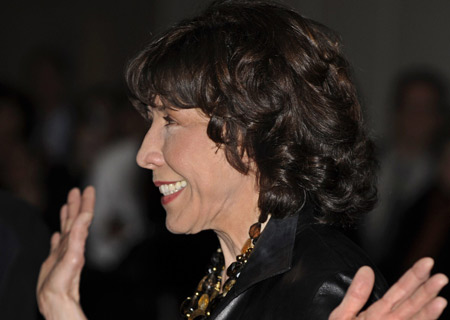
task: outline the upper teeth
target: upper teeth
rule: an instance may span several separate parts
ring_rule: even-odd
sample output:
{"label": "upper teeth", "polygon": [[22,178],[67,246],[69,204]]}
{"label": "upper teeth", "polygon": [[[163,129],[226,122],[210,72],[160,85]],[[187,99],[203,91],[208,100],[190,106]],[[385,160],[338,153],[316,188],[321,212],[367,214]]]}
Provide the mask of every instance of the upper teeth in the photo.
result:
{"label": "upper teeth", "polygon": [[165,196],[172,194],[179,191],[185,187],[186,187],[187,183],[185,180],[183,180],[175,183],[165,184],[164,184],[160,186],[159,187],[160,192]]}

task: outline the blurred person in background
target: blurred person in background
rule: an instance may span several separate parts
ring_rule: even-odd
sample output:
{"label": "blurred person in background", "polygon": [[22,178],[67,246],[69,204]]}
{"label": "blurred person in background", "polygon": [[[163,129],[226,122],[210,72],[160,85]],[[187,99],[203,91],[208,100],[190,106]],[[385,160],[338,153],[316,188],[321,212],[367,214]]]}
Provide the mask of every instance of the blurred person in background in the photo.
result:
{"label": "blurred person in background", "polygon": [[35,109],[36,120],[33,130],[33,141],[41,150],[46,162],[52,165],[57,165],[66,163],[71,146],[71,139],[74,115],[69,82],[70,76],[68,68],[69,64],[63,55],[49,49],[41,49],[30,52],[29,56],[29,60],[26,65],[26,88]]}
{"label": "blurred person in background", "polygon": [[0,320],[28,320],[39,319],[35,291],[35,285],[37,281],[40,266],[48,252],[48,242],[50,238],[50,234],[43,220],[40,212],[29,204],[10,193],[0,189],[0,312]]}
{"label": "blurred person in background", "polygon": [[76,182],[69,171],[69,158],[73,145],[74,122],[75,118],[71,84],[70,63],[64,54],[50,48],[38,48],[29,52],[24,68],[24,78],[25,92],[29,97],[33,107],[34,120],[32,129],[31,142],[34,151],[34,155],[42,159],[45,179],[44,183],[46,194],[43,210],[45,219],[52,231],[58,229],[58,223],[51,213],[58,210],[57,202],[63,200],[71,185]]}
{"label": "blurred person in background", "polygon": [[0,231],[0,318],[5,320],[40,319],[36,301],[35,285],[41,264],[48,252],[49,231],[44,221],[41,211],[46,205],[45,171],[43,163],[36,150],[30,143],[31,128],[34,119],[32,105],[25,95],[13,87],[0,83]]}
{"label": "blurred person in background", "polygon": [[[450,135],[447,134],[441,149],[437,155],[436,170],[436,174],[433,178],[428,188],[418,195],[409,207],[405,210],[406,212],[399,223],[400,227],[390,248],[387,258],[388,263],[386,263],[383,272],[388,281],[392,282],[407,269],[409,265],[421,257],[426,256],[434,258],[435,262],[434,271],[450,274],[450,239]],[[448,288],[444,288],[441,294],[445,299],[450,299],[450,292]],[[450,319],[450,314],[447,309],[440,318],[444,319]]]}
{"label": "blurred person in background", "polygon": [[90,264],[100,270],[107,271],[115,269],[123,260],[134,246],[144,239],[145,235],[150,232],[145,205],[145,198],[140,190],[143,185],[143,177],[141,169],[137,166],[134,160],[139,147],[140,139],[145,132],[145,128],[142,124],[139,116],[133,111],[125,94],[121,95],[106,91],[91,95],[88,101],[86,113],[91,116],[77,131],[77,146],[81,146],[77,152],[84,161],[89,157],[89,165],[85,165],[88,169],[85,174],[83,184],[91,184],[97,186],[97,196],[96,209],[98,214],[91,227],[91,235],[87,248],[87,257]]}
{"label": "blurred person in background", "polygon": [[0,83],[0,188],[7,190],[41,209],[45,208],[46,200],[46,189],[44,183],[44,167],[41,159],[34,148],[30,145],[31,124],[33,120],[33,110],[27,98],[17,90]]}
{"label": "blurred person in background", "polygon": [[93,161],[85,181],[89,184],[95,185],[97,190],[96,217],[91,227],[91,235],[87,247],[87,257],[91,264],[102,270],[112,270],[120,264],[134,246],[144,239],[145,235],[152,232],[147,217],[144,197],[140,190],[142,186],[142,172],[134,160],[139,147],[140,138],[144,132],[145,127],[141,125],[139,117],[128,104],[123,104],[124,109],[117,110],[114,116],[117,127],[122,133],[121,138],[104,146],[103,150],[96,150],[97,157]]}
{"label": "blurred person in background", "polygon": [[440,140],[440,135],[445,120],[447,103],[446,98],[447,92],[443,81],[439,75],[427,70],[414,70],[403,73],[398,79],[394,91],[394,97],[389,144],[381,151],[379,185],[379,205],[367,216],[362,233],[362,244],[382,270],[387,270],[394,265],[391,260],[391,253],[399,234],[407,227],[401,221],[408,219],[411,206],[430,186],[436,175],[436,169],[437,165],[436,154]]}
{"label": "blurred person in background", "polygon": [[86,181],[93,164],[96,160],[101,152],[117,138],[117,131],[115,119],[118,111],[118,103],[114,89],[100,86],[91,88],[85,93],[79,95],[81,96],[76,103],[73,139],[73,147],[70,153],[70,160],[69,162],[71,174],[81,183]]}

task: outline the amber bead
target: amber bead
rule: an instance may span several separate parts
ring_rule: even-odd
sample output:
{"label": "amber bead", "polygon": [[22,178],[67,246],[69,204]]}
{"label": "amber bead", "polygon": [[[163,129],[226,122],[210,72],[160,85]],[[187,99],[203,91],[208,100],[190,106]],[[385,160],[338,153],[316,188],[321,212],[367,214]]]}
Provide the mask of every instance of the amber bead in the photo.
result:
{"label": "amber bead", "polygon": [[248,250],[249,248],[253,247],[252,240],[250,239],[248,239],[245,243],[241,251],[241,254],[245,254]]}
{"label": "amber bead", "polygon": [[210,303],[217,297],[220,291],[220,283],[217,287],[217,284],[215,290],[211,293],[210,298]]}
{"label": "amber bead", "polygon": [[197,287],[197,291],[202,291],[203,289],[203,285],[206,280],[208,276],[209,275],[205,275],[199,283]]}
{"label": "amber bead", "polygon": [[249,233],[251,238],[246,241],[241,254],[236,257],[236,261],[231,264],[227,270],[228,279],[223,286],[222,291],[220,293],[222,278],[221,276],[224,269],[224,257],[220,248],[212,255],[210,264],[207,269],[208,273],[202,278],[197,287],[197,290],[192,297],[187,298],[182,304],[180,310],[185,320],[206,320],[219,303],[233,287],[243,267],[247,262],[250,255],[253,250],[253,245],[259,237],[261,228],[261,223],[255,223],[250,229]]}
{"label": "amber bead", "polygon": [[259,237],[260,236],[261,228],[261,222],[260,224],[259,222],[252,225],[249,230],[249,235],[251,239],[254,239]]}
{"label": "amber bead", "polygon": [[227,294],[228,292],[231,288],[232,288],[236,281],[236,279],[230,278],[229,278],[224,285],[223,291],[225,297],[226,292]]}
{"label": "amber bead", "polygon": [[204,311],[206,310],[209,304],[210,300],[209,295],[205,293],[200,297],[200,298],[198,302],[198,308]]}
{"label": "amber bead", "polygon": [[209,292],[214,289],[215,286],[218,280],[217,279],[216,275],[212,274],[208,274],[206,278],[202,285],[202,288],[204,292]]}

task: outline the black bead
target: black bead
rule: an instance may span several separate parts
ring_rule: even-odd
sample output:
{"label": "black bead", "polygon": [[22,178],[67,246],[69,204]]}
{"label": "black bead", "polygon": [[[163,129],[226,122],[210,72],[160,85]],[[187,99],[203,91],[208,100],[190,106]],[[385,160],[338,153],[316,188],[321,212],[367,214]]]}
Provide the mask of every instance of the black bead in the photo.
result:
{"label": "black bead", "polygon": [[222,252],[216,252],[212,255],[211,260],[211,265],[214,267],[218,268],[218,269],[223,267],[224,263],[224,257]]}
{"label": "black bead", "polygon": [[243,265],[243,263],[239,261],[235,261],[237,262],[234,262],[229,266],[227,270],[227,274],[229,277],[233,277],[234,276],[242,269]]}
{"label": "black bead", "polygon": [[222,297],[221,296],[217,296],[216,298],[212,300],[208,306],[207,311],[210,312],[216,309],[217,305],[219,304],[222,299]]}
{"label": "black bead", "polygon": [[185,315],[187,313],[192,312],[194,311],[193,306],[193,302],[191,298],[192,297],[189,297],[183,301],[180,307],[180,311],[182,315]]}

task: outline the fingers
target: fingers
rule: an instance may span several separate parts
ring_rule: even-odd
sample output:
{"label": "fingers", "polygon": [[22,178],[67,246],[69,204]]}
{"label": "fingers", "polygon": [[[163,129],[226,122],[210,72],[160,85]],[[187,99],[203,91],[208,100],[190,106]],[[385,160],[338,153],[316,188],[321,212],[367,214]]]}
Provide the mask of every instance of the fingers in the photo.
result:
{"label": "fingers", "polygon": [[73,188],[69,193],[67,199],[67,204],[62,207],[60,212],[61,228],[61,233],[66,233],[70,231],[75,220],[80,213],[81,212],[89,212],[93,213],[94,209],[95,201],[95,190],[92,186],[88,186],[84,191],[81,196],[79,188]]}
{"label": "fingers", "polygon": [[[418,313],[420,314],[422,309],[426,310],[425,311],[425,317],[427,312],[431,312],[430,313],[434,310],[431,306],[429,311],[428,308],[428,304],[433,301],[436,297],[441,289],[448,283],[448,279],[445,275],[441,274],[436,274],[428,280],[416,290],[412,296],[406,300],[394,310],[393,314],[400,318],[409,318]],[[423,319],[430,319],[428,316]]]}
{"label": "fingers", "polygon": [[82,196],[81,211],[82,212],[89,212],[93,213],[94,212],[95,200],[95,189],[91,186],[89,186],[85,188],[85,189]]}
{"label": "fingers", "polygon": [[389,308],[394,309],[401,304],[404,300],[408,298],[429,278],[430,272],[434,264],[433,259],[429,258],[422,258],[417,262],[390,288],[382,298]]}
{"label": "fingers", "polygon": [[375,279],[374,272],[370,267],[364,266],[359,269],[354,278],[343,300],[339,306],[333,312],[330,316],[329,320],[346,319],[353,319],[359,312],[363,307],[367,301],[369,297],[373,287]]}
{"label": "fingers", "polygon": [[414,318],[414,320],[423,320],[438,319],[447,305],[447,300],[441,297],[436,297],[421,310]]}
{"label": "fingers", "polygon": [[67,204],[65,204],[61,207],[60,214],[60,231],[62,234],[65,230],[65,228],[67,221],[68,213],[68,209]]}
{"label": "fingers", "polygon": [[68,193],[67,204],[67,216],[63,231],[64,232],[66,233],[70,231],[73,222],[79,213],[80,207],[81,196],[80,195],[80,191],[78,188],[74,188]]}
{"label": "fingers", "polygon": [[[85,189],[81,197],[80,198],[79,190],[73,189],[69,194],[69,201],[72,200],[73,206],[69,203],[69,219],[72,219],[70,228],[70,232],[68,236],[67,253],[66,257],[75,268],[76,269],[80,267],[84,264],[84,256],[85,244],[88,234],[89,227],[92,221],[95,201],[95,189],[91,186]],[[77,209],[77,213],[70,213],[70,211]],[[72,193],[73,190],[78,191]]]}
{"label": "fingers", "polygon": [[[89,226],[92,220],[95,201],[95,190],[91,187],[87,187],[81,196],[79,189],[75,188],[68,193],[67,204],[62,207],[60,212],[61,226],[61,233],[56,233],[52,235],[51,242],[51,250],[50,254],[41,267],[38,279],[37,291],[38,295],[39,307],[42,312],[51,310],[48,308],[61,304],[50,304],[45,302],[51,299],[59,299],[62,297],[64,302],[70,301],[74,302],[77,307],[79,307],[79,284],[81,272],[85,261],[84,257],[85,245]],[[66,319],[63,315],[57,319]]]}
{"label": "fingers", "polygon": [[[73,208],[77,208],[78,212],[74,215],[68,241],[68,253],[67,255],[69,260],[77,266],[77,261],[84,260],[84,254],[85,244],[88,234],[88,230],[93,218],[93,214],[95,201],[95,190],[91,185],[84,190],[80,200],[80,195],[75,193],[73,195],[69,194],[69,199],[71,195],[75,201]],[[78,201],[76,201],[76,196],[78,196]],[[78,202],[78,206],[76,206],[76,202]]]}
{"label": "fingers", "polygon": [[86,240],[88,235],[88,230],[93,218],[93,212],[83,211],[78,216],[74,222],[69,236],[67,253],[65,257],[67,264],[69,264],[68,269],[72,275],[72,281],[78,285],[74,286],[71,286],[70,291],[71,295],[75,301],[79,301],[79,283],[82,269],[84,265],[85,259],[84,257]]}
{"label": "fingers", "polygon": [[51,247],[50,252],[54,252],[57,248],[59,244],[60,238],[60,233],[56,232],[52,235],[51,240]]}
{"label": "fingers", "polygon": [[80,213],[74,222],[72,228],[71,232],[69,236],[68,251],[77,253],[78,254],[84,254],[84,250],[86,239],[88,235],[88,229],[92,221],[93,216],[93,212],[85,211]]}

